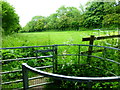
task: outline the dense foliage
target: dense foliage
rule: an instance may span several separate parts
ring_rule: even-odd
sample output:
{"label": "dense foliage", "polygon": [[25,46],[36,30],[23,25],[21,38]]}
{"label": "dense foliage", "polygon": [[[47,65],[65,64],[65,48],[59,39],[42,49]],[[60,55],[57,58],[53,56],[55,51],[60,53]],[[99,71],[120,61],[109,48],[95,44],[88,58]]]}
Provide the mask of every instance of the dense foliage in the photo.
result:
{"label": "dense foliage", "polygon": [[0,1],[1,6],[2,5],[1,9],[2,7],[2,17],[1,16],[0,18],[2,18],[2,31],[4,34],[10,34],[15,32],[19,32],[18,31],[21,27],[19,23],[19,16],[16,14],[14,9],[13,6],[12,6],[7,2],[3,0],[4,1]]}
{"label": "dense foliage", "polygon": [[31,21],[27,23],[27,25],[23,28],[22,32],[27,32],[42,31],[54,29],[57,30],[78,30],[82,28],[82,27],[87,28],[116,28],[120,26],[120,22],[119,24],[120,18],[120,1],[119,3],[111,2],[97,2],[91,1],[93,2],[88,2],[85,7],[81,5],[80,6],[79,8],[73,7],[68,7],[62,6],[56,10],[56,12],[47,17],[39,16],[37,16],[33,17]]}

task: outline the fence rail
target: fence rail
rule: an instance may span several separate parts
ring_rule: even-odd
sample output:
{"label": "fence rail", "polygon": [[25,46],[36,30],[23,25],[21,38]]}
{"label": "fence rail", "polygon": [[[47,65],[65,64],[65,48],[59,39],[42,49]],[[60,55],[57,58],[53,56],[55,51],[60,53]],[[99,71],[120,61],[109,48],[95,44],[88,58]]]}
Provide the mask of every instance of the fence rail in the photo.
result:
{"label": "fence rail", "polygon": [[[118,35],[106,36],[96,37],[93,35],[89,36],[91,37],[86,38],[82,38],[82,41],[89,41],[89,45],[94,45],[94,41],[97,40],[105,39],[112,38],[120,37],[120,35]],[[94,53],[93,47],[89,46],[88,51],[88,55],[92,55],[93,51]],[[95,50],[98,52],[104,51],[102,49],[100,50]],[[88,56],[88,60],[90,60],[92,58]],[[117,47],[120,48],[119,43]]]}
{"label": "fence rail", "polygon": [[25,63],[22,64],[22,65],[25,69],[21,69],[24,71],[26,68],[27,69],[33,72],[37,73],[46,77],[50,77],[58,79],[66,80],[70,80],[71,82],[71,80],[76,81],[81,81],[79,82],[83,81],[85,82],[88,81],[86,82],[91,81],[108,81],[108,82],[112,80],[113,81],[119,81],[120,80],[120,76],[110,77],[82,77],[68,76],[62,75],[50,73],[44,71],[38,70],[30,66]]}
{"label": "fence rail", "polygon": [[117,35],[107,36],[95,37],[94,35],[90,35],[92,36],[87,38],[83,38],[82,41],[90,41],[91,39],[92,38],[90,37],[94,37],[93,42],[95,40],[99,40],[104,39],[113,38],[120,37],[120,35]]}
{"label": "fence rail", "polygon": [[[24,61],[22,60],[26,61],[27,60],[38,59],[53,58],[53,55],[50,55],[46,56],[48,55],[44,56],[38,56],[38,55],[34,57],[29,57],[21,58],[11,59],[1,60],[2,65],[5,65],[9,62],[13,62],[16,61],[14,62]],[[55,45],[50,45],[46,46],[36,46],[22,47],[18,47],[4,48],[0,48],[1,50],[5,50],[14,49],[14,50],[18,49],[22,49],[25,48],[23,49],[29,48],[27,49],[32,48],[47,47],[52,47]],[[17,80],[5,82],[0,83],[3,85],[6,85],[16,83],[23,82],[23,79],[22,78]],[[1,72],[2,75],[9,74],[7,75],[11,74],[16,73],[18,72],[22,74],[22,69],[18,70],[10,71]],[[50,50],[36,50],[32,51],[35,53],[43,53],[52,52],[56,52],[52,49],[48,49]],[[51,68],[54,66],[50,65],[48,66],[35,67],[33,68],[42,69]],[[45,76],[38,76],[36,77],[28,78],[28,80],[33,80],[42,78]],[[42,84],[41,82],[41,85],[44,85],[45,83]],[[33,86],[35,86],[34,84]]]}
{"label": "fence rail", "polygon": [[54,56],[50,55],[52,56],[43,56],[33,57],[21,58],[14,59],[2,60],[2,62],[6,62],[13,61],[25,60],[36,59],[48,58],[52,58]]}
{"label": "fence rail", "polygon": [[[32,67],[31,67],[25,63],[22,64],[23,70],[22,68],[23,72],[23,75],[26,75],[23,77],[24,85],[24,89],[28,89],[29,87],[28,82],[25,81],[28,81],[27,78],[26,74],[27,76],[26,70],[29,70],[35,73],[37,73],[46,77],[48,77],[56,79],[64,80],[71,81],[86,82],[99,82],[97,81],[102,82],[109,82],[113,81],[111,82],[120,81],[120,76],[110,77],[82,77],[68,76],[56,74],[50,73],[44,71],[38,70]],[[91,88],[90,86],[89,88]]]}

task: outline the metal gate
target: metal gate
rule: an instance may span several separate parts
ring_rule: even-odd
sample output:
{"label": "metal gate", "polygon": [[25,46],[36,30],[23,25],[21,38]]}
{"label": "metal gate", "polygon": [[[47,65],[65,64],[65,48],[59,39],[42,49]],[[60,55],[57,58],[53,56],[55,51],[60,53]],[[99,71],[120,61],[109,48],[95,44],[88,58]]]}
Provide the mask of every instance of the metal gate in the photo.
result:
{"label": "metal gate", "polygon": [[[54,54],[52,72],[48,70],[48,72],[45,70],[39,70],[35,68],[31,67],[33,66],[28,65],[25,63],[22,64],[23,81],[24,89],[32,88],[31,87],[30,85],[29,87],[28,72],[29,71],[45,77],[48,78],[52,78],[54,79],[53,82],[50,82],[48,83],[50,84],[54,83],[55,80],[75,81],[76,82],[86,83],[87,84],[87,88],[89,89],[93,88],[92,83],[105,82],[117,82],[117,88],[119,88],[120,86],[120,58],[119,53],[120,55],[120,49],[116,48],[100,46],[90,45],[71,44],[66,45],[66,44],[64,45],[55,45],[55,52]],[[60,74],[57,73],[60,69],[57,68],[62,64],[63,66],[64,64],[66,65],[63,61],[68,59],[66,58],[71,56],[75,56],[77,58],[73,59],[72,65],[80,65],[78,66],[85,64],[82,60],[86,60],[87,63],[85,63],[91,67],[95,65],[96,65],[95,68],[101,70],[101,71],[104,70],[109,73],[110,76],[93,76],[89,77],[87,76],[72,76],[64,75],[64,73]],[[88,51],[89,47],[90,47],[94,48],[90,52]],[[59,50],[61,47],[63,51],[59,51]],[[97,61],[99,62],[97,67],[96,63]],[[106,66],[101,66],[101,65],[105,65]],[[70,49],[72,46],[72,50]],[[66,63],[70,63],[68,62],[70,61],[66,62]],[[76,60],[76,61],[73,60],[77,59]],[[58,58],[61,57],[63,58]],[[114,70],[109,70],[112,69]],[[47,82],[46,84],[48,84]],[[39,86],[38,88],[40,88]],[[85,58],[82,58],[83,57]],[[65,60],[62,60],[63,59]],[[109,62],[111,63],[108,63]],[[112,66],[109,66],[110,65]],[[102,68],[103,67],[105,68]]]}

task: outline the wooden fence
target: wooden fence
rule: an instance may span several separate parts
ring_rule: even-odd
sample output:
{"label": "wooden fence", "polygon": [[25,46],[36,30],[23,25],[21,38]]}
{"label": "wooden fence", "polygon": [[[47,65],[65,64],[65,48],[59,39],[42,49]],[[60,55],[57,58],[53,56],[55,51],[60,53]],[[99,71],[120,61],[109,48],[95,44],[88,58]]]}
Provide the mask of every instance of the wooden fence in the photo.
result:
{"label": "wooden fence", "polygon": [[[105,39],[114,38],[120,37],[120,35],[117,35],[107,36],[95,37],[94,35],[90,35],[92,36],[86,38],[82,38],[82,41],[89,41],[89,45],[94,45],[94,41],[97,40]],[[102,50],[93,50],[93,47],[91,46],[89,46],[87,53],[88,51],[88,55],[93,55],[91,54],[94,52],[100,52],[104,50],[100,49]],[[114,48],[120,48],[119,44],[117,47]],[[88,56],[88,60],[90,60],[90,57]]]}

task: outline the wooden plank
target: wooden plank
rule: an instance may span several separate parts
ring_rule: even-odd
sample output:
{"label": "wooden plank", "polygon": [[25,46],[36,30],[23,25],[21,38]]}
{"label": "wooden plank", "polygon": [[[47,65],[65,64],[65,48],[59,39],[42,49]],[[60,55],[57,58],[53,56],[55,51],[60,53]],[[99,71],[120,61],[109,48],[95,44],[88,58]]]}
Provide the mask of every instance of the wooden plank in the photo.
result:
{"label": "wooden plank", "polygon": [[99,40],[103,39],[112,38],[120,37],[120,35],[114,35],[110,36],[106,36],[100,37],[96,37],[95,40]]}
{"label": "wooden plank", "polygon": [[90,41],[90,37],[86,37],[88,38],[82,38],[82,41]]}
{"label": "wooden plank", "polygon": [[[101,52],[105,49],[99,49],[97,50],[93,50],[90,52],[94,53],[99,52]],[[85,52],[81,52],[81,54],[88,53],[89,51],[83,51]],[[118,46],[117,46],[113,48],[118,48]]]}
{"label": "wooden plank", "polygon": [[[99,37],[95,37],[94,40],[99,40],[103,39],[112,38],[120,37],[120,35],[114,35],[110,36],[105,36]],[[86,37],[88,38],[82,38],[82,41],[90,41],[90,37]]]}

